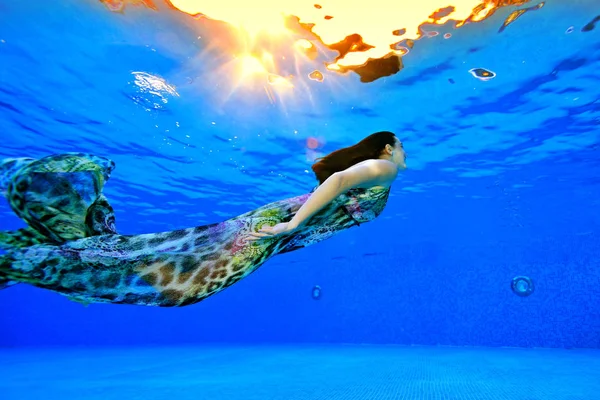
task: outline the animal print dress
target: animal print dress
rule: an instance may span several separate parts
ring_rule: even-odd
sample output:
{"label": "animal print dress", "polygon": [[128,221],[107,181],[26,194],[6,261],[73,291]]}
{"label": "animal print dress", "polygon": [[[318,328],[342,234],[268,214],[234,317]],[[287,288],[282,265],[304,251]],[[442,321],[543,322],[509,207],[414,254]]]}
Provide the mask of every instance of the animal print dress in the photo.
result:
{"label": "animal print dress", "polygon": [[22,282],[58,292],[76,301],[87,303],[97,302],[157,306],[183,306],[196,303],[230,286],[253,272],[274,255],[289,252],[324,240],[345,229],[373,220],[384,210],[389,194],[389,188],[353,189],[340,196],[310,219],[308,223],[292,235],[269,238],[254,242],[248,240],[248,233],[264,226],[290,221],[311,193],[268,204],[257,209],[219,223],[168,232],[136,235],[109,234],[89,237],[60,244],[40,244],[9,250],[8,254],[0,257],[0,279]]}

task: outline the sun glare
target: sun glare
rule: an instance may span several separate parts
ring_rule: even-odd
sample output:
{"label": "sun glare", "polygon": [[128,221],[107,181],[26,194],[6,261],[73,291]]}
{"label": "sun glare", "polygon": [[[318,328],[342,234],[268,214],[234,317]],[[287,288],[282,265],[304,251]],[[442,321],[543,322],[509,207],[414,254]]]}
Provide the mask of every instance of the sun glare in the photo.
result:
{"label": "sun glare", "polygon": [[[397,73],[404,67],[402,58],[408,56],[416,40],[439,36],[440,40],[452,38],[452,34],[443,30],[455,29],[470,23],[478,23],[490,17],[501,7],[526,5],[531,0],[395,0],[321,0],[222,0],[214,1],[192,0],[164,0],[171,7],[205,21],[210,20],[224,22],[232,27],[232,31],[243,46],[233,44],[223,50],[232,54],[246,54],[238,56],[243,78],[263,73],[266,83],[273,85],[272,76],[299,75],[297,71],[285,71],[285,64],[306,65],[306,78],[315,81],[322,81],[326,78],[313,73],[319,67],[313,64],[322,55],[321,66],[335,73],[356,72],[364,83]],[[141,5],[154,9],[158,9],[152,0],[102,0],[110,10],[122,12],[126,4]],[[542,4],[519,11],[519,15],[527,11],[541,8]],[[281,78],[290,84],[289,78]]]}

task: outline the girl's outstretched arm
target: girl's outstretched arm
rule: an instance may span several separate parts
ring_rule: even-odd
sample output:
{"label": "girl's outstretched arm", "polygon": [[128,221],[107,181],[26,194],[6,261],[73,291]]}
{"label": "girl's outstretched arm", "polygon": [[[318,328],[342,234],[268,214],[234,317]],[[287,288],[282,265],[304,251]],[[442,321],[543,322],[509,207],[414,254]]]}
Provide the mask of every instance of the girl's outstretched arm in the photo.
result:
{"label": "girl's outstretched arm", "polygon": [[372,159],[351,167],[343,171],[337,172],[333,174],[317,188],[289,222],[278,224],[272,227],[263,227],[260,231],[250,234],[251,238],[256,239],[264,237],[271,237],[283,234],[289,234],[305,224],[314,215],[340,195],[353,188],[369,188],[379,186],[388,187],[396,177],[399,168],[392,162],[381,159]]}

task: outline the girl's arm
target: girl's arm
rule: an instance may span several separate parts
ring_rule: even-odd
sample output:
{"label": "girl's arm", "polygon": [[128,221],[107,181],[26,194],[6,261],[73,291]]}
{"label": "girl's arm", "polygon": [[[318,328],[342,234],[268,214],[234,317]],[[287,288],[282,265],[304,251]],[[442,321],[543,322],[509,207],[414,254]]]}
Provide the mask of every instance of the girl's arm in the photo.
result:
{"label": "girl's arm", "polygon": [[379,186],[389,187],[396,177],[398,170],[397,166],[392,162],[380,159],[373,159],[348,168],[348,169],[333,174],[315,190],[309,198],[302,206],[288,224],[289,229],[294,230],[304,224],[314,215],[340,195],[353,188],[369,188]]}

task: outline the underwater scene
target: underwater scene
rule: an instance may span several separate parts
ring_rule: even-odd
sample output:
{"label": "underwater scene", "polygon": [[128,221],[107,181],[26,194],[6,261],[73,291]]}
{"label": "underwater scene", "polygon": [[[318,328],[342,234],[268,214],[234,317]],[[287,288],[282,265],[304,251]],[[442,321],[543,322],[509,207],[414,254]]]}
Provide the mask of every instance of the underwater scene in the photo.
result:
{"label": "underwater scene", "polygon": [[600,400],[600,2],[596,0],[310,0],[96,0],[0,1],[0,399],[289,400],[466,400]]}

